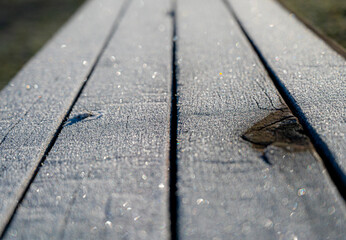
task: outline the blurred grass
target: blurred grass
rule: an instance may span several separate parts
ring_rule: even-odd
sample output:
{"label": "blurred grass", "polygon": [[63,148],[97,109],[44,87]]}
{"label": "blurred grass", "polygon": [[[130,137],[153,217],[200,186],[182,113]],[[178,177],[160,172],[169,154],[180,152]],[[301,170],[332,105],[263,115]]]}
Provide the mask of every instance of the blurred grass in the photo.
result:
{"label": "blurred grass", "polygon": [[62,25],[77,9],[85,0],[0,0],[0,89],[2,89],[8,82],[21,68],[52,36]]}
{"label": "blurred grass", "polygon": [[[76,10],[85,0],[0,0],[0,89],[2,89],[8,82],[21,68],[44,44]],[[333,39],[346,49],[346,0],[277,0],[279,1],[298,16],[302,18],[321,32]]]}
{"label": "blurred grass", "polygon": [[291,11],[311,25],[315,28],[321,33],[327,36],[332,39],[338,43],[344,48],[346,48],[346,0],[277,0],[280,2]]}

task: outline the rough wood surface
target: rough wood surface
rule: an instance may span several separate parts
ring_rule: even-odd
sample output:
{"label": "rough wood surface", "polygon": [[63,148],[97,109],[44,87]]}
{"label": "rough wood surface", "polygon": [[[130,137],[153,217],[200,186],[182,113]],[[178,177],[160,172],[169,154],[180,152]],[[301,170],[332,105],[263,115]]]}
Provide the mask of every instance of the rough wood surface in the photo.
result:
{"label": "rough wood surface", "polygon": [[271,0],[247,0],[241,1],[229,0],[242,25],[271,68],[275,73],[293,100],[306,121],[316,144],[332,163],[334,167],[342,169],[341,177],[346,183],[346,126],[345,122],[346,82],[346,61],[301,23],[291,14],[275,1]]}
{"label": "rough wood surface", "polygon": [[[179,225],[180,239],[341,239],[346,234],[345,225],[345,206],[319,160],[314,157],[315,151],[296,140],[303,141],[296,119],[287,113],[275,89],[256,55],[222,2],[210,0],[179,0],[177,20],[178,32],[178,61],[179,65],[178,88],[178,173]],[[275,133],[281,135],[273,140],[270,136]],[[259,145],[254,147],[242,137]],[[262,139],[257,136],[266,128]],[[303,145],[302,149],[296,148]]]}
{"label": "rough wood surface", "polygon": [[49,43],[26,65],[0,94],[0,219],[0,232],[2,231],[41,159],[48,145],[89,73],[101,50],[114,23],[123,1],[103,0],[88,1]]}
{"label": "rough wood surface", "polygon": [[[123,1],[100,0],[87,3],[71,21],[16,77],[0,95],[0,231],[4,228],[58,127],[90,73],[89,81],[74,106],[57,139],[25,195],[4,235],[4,239],[169,239],[173,234],[169,232],[168,191],[168,165],[171,92],[172,28],[170,1],[141,0]],[[250,44],[222,0],[178,0],[177,19],[177,36],[172,39],[177,42],[178,118],[177,155],[178,195],[177,222],[179,239],[342,239],[346,234],[346,210],[344,202],[335,188],[319,158],[297,120],[283,102]],[[345,61],[307,30],[286,12],[269,0],[230,0],[245,29],[296,103],[321,148],[325,142],[342,169],[345,154],[344,90]],[[114,22],[120,23],[111,39],[107,38]]]}
{"label": "rough wood surface", "polygon": [[133,0],[95,70],[83,91],[61,133],[16,213],[4,239],[168,239],[169,220],[168,211],[168,164],[171,72],[171,18],[168,13],[170,9],[169,1],[141,0]]}

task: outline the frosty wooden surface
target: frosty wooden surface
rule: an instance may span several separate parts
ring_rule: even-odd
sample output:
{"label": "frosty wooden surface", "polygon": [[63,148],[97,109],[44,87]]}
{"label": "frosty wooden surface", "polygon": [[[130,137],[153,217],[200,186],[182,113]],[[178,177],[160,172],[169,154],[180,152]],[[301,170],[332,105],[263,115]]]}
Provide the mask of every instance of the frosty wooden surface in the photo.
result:
{"label": "frosty wooden surface", "polygon": [[221,1],[201,0],[180,1],[178,3],[178,60],[179,64],[178,97],[178,154],[177,158],[178,168],[179,230],[181,239],[277,239],[282,238],[295,239],[338,239],[345,235],[345,206],[327,175],[320,160],[313,157],[315,153],[312,148],[296,149],[295,140],[289,144],[279,139],[268,145],[256,150],[250,143],[243,140],[244,134],[250,140],[260,144],[265,142],[250,136],[248,130],[270,115],[275,121],[266,123],[262,128],[268,127],[276,123],[278,128],[285,128],[294,123],[294,118],[290,118],[289,124],[285,123],[285,115],[277,120],[271,114],[281,114],[285,107],[271,81],[254,52],[234,20]]}
{"label": "frosty wooden surface", "polygon": [[22,195],[53,137],[92,68],[109,34],[117,16],[123,1],[101,0],[88,1],[58,33],[17,75],[4,90],[0,91],[0,152],[1,165],[0,176],[0,232],[2,231]]}
{"label": "frosty wooden surface", "polygon": [[169,226],[168,209],[167,201],[168,197],[167,161],[168,157],[170,101],[171,61],[171,24],[170,17],[167,13],[170,9],[169,1],[133,0],[130,6],[81,95],[50,153],[31,186],[26,197],[17,212],[11,224],[6,237],[11,240],[11,233],[17,232],[17,238],[38,239],[167,239]]}
{"label": "frosty wooden surface", "polygon": [[[180,239],[340,239],[345,235],[345,204],[319,157],[331,162],[342,178],[345,156],[344,93],[345,61],[284,10],[270,0],[219,1],[209,0],[130,0],[126,1],[94,0],[85,4],[68,24],[37,54],[0,94],[0,230],[4,239],[168,239],[175,236]],[[303,129],[282,98],[281,94],[304,125],[318,150],[318,155]],[[177,180],[177,199],[173,198],[175,180]],[[171,233],[170,222],[179,228]],[[177,155],[173,144],[177,141]],[[176,98],[171,97],[176,88]],[[176,130],[177,138],[171,139]],[[175,28],[177,36],[171,36]]]}
{"label": "frosty wooden surface", "polygon": [[296,109],[301,121],[306,125],[315,144],[324,158],[328,160],[345,186],[346,183],[346,137],[345,113],[346,91],[346,60],[339,55],[308,29],[298,20],[275,1],[271,0],[247,0],[243,1],[229,0],[241,24],[267,63],[279,80],[279,84],[284,87],[287,95]]}

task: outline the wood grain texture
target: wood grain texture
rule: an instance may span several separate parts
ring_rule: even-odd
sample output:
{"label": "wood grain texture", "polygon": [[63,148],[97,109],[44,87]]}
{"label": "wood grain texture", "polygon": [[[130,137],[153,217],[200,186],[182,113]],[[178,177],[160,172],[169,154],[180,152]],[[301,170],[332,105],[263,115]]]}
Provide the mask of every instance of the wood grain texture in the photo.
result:
{"label": "wood grain texture", "polygon": [[294,17],[280,5],[272,0],[247,0],[243,1],[229,0],[244,29],[261,53],[270,67],[274,71],[280,82],[287,91],[288,95],[292,98],[304,119],[307,123],[315,143],[332,163],[335,168],[342,170],[341,175],[345,185],[346,177],[346,126],[345,122],[346,82],[346,61]]}
{"label": "wood grain texture", "polygon": [[169,1],[141,0],[133,0],[129,6],[128,10],[111,40],[100,61],[77,102],[70,117],[64,126],[55,144],[27,193],[10,226],[4,239],[167,239],[169,226],[168,205],[168,166],[171,70],[171,19],[168,13],[170,9]]}
{"label": "wood grain texture", "polygon": [[26,65],[0,94],[0,208],[0,231],[1,233],[41,159],[47,147],[88,75],[101,50],[114,23],[123,1],[101,0],[88,1],[41,51]]}
{"label": "wood grain texture", "polygon": [[320,160],[316,159],[314,150],[291,151],[286,147],[281,149],[279,144],[270,144],[261,152],[241,138],[254,125],[267,117],[285,107],[256,55],[222,1],[204,0],[179,0],[178,5],[177,25],[178,29],[178,65],[179,69],[178,84],[178,171],[179,227],[180,239],[340,239],[345,235],[345,205],[327,175]]}

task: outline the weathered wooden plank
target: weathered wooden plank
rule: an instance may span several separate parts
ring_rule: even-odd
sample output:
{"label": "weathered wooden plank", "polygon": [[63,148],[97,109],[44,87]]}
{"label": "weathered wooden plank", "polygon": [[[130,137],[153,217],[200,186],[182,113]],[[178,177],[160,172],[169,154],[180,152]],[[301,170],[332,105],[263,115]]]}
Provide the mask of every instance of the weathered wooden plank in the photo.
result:
{"label": "weathered wooden plank", "polygon": [[259,50],[272,70],[279,79],[280,83],[286,90],[289,97],[300,113],[301,119],[309,128],[315,144],[336,169],[342,169],[339,173],[344,185],[346,181],[346,137],[345,113],[346,91],[346,61],[294,17],[275,1],[269,0],[251,0],[239,1],[229,0],[242,25],[251,39]]}
{"label": "weathered wooden plank", "polygon": [[12,239],[14,234],[19,239],[167,239],[169,226],[168,205],[168,165],[169,137],[171,66],[171,21],[168,13],[170,9],[169,1],[141,0],[132,0],[128,10],[74,108],[70,118],[66,123],[40,171],[30,187],[7,232],[5,239]]}
{"label": "weathered wooden plank", "polygon": [[[341,239],[345,234],[345,206],[319,160],[314,157],[315,152],[299,128],[296,119],[289,114],[256,55],[245,37],[221,1],[205,0],[179,0],[178,5],[178,65],[179,69],[178,84],[178,170],[179,231],[181,239]],[[257,149],[241,137],[255,143],[268,145]]]}
{"label": "weathered wooden plank", "polygon": [[0,231],[1,233],[41,159],[47,147],[91,70],[112,28],[123,1],[103,0],[95,0],[87,2],[49,43],[26,65],[0,94],[0,208]]}

